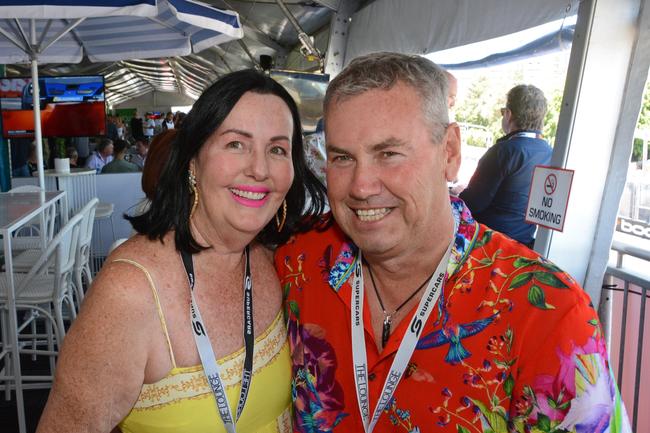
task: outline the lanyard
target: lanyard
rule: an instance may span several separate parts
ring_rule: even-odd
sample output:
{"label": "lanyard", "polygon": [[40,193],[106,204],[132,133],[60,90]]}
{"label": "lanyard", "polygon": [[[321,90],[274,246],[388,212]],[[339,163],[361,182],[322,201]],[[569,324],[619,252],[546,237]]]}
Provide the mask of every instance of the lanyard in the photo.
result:
{"label": "lanyard", "polygon": [[227,431],[231,433],[236,433],[235,423],[239,418],[243,410],[246,401],[252,378],[253,351],[254,345],[253,311],[252,292],[252,281],[250,268],[249,249],[247,245],[245,252],[244,299],[243,303],[244,317],[244,333],[245,357],[242,374],[240,395],[237,409],[236,418],[234,422],[223,383],[219,371],[219,367],[215,356],[194,295],[194,287],[195,281],[192,256],[185,252],[180,252],[187,275],[191,291],[191,318],[195,341],[199,354],[205,375],[214,395],[219,413]]}
{"label": "lanyard", "polygon": [[534,138],[540,138],[541,134],[540,134],[536,132],[531,132],[524,131],[516,133],[509,138],[510,139],[517,137]]}
{"label": "lanyard", "polygon": [[369,420],[368,370],[363,319],[363,305],[364,291],[361,250],[358,255],[353,276],[351,299],[351,325],[354,376],[357,398],[365,433],[371,433],[386,406],[390,401],[414,351],[421,332],[440,295],[446,281],[447,268],[455,238],[454,236],[429,282],[397,351],[392,363],[371,419]]}

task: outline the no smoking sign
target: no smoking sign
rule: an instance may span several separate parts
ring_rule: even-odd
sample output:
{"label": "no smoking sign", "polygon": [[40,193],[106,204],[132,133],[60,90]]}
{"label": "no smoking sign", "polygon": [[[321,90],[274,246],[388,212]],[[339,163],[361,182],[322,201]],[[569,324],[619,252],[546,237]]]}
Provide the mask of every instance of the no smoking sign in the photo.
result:
{"label": "no smoking sign", "polygon": [[574,171],[565,169],[543,166],[536,166],[534,172],[529,195],[529,199],[525,217],[526,222],[540,225],[555,230],[562,231],[563,229]]}

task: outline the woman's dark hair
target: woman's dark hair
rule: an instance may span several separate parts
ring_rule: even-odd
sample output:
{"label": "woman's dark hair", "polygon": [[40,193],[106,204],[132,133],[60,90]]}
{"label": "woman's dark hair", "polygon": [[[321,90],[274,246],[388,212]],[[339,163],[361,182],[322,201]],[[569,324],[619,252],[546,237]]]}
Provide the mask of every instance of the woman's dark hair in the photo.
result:
{"label": "woman's dark hair", "polygon": [[189,222],[193,198],[190,189],[187,175],[190,161],[195,157],[208,139],[220,126],[243,95],[248,92],[278,96],[285,102],[291,113],[294,126],[292,141],[292,156],[294,171],[294,180],[286,196],[287,208],[286,221],[282,230],[278,233],[275,219],[271,220],[255,239],[268,247],[286,242],[293,232],[308,230],[317,219],[312,217],[323,213],[326,201],[325,187],[308,168],[304,156],[301,125],[297,107],[293,99],[283,87],[271,78],[255,70],[244,70],[227,74],[205,90],[183,122],[182,128],[178,131],[171,145],[171,153],[163,169],[149,210],[138,216],[126,216],[136,231],[152,239],[162,239],[169,230],[175,230],[176,250],[195,253],[207,247],[198,244],[191,233]]}

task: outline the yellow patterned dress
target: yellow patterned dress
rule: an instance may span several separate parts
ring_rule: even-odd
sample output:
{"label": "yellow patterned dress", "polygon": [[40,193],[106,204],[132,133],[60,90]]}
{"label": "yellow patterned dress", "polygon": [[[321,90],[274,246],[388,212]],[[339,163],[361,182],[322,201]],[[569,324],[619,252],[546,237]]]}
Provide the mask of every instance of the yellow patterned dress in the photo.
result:
{"label": "yellow patterned dress", "polygon": [[[167,340],[173,367],[164,378],[154,384],[144,384],[133,408],[119,425],[123,433],[213,433],[226,431],[217,409],[213,394],[208,385],[201,365],[177,368],[166,325],[155,287],[147,270],[137,263],[129,260],[117,260],[134,265],[143,271],[149,281],[155,300],[162,328]],[[236,426],[238,432],[258,432],[262,433],[291,432],[290,402],[290,358],[284,323],[280,311],[272,323],[255,341],[253,364],[253,377],[245,408]],[[235,414],[239,395],[244,353],[242,349],[217,361],[226,390],[232,413]]]}

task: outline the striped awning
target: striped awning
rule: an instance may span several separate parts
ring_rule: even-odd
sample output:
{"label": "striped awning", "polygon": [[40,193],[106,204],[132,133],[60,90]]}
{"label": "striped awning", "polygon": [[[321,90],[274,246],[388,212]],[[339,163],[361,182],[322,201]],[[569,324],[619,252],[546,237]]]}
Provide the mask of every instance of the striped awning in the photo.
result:
{"label": "striped awning", "polygon": [[92,62],[112,62],[122,60],[185,56],[213,46],[244,37],[237,12],[221,10],[195,1],[183,0],[101,0],[97,1],[59,0],[40,2],[9,0],[0,4],[0,63],[10,64],[30,62],[35,57],[39,64],[50,63],[80,63],[85,56]]}

